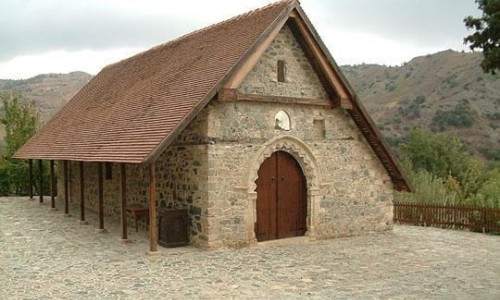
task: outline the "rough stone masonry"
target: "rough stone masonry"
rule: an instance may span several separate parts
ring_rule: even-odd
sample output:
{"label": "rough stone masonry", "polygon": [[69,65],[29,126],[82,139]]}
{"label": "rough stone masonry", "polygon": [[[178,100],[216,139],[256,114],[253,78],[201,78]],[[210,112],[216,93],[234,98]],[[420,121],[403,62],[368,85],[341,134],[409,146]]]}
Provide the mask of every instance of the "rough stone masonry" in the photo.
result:
{"label": "rough stone masonry", "polygon": [[[159,208],[177,207],[189,209],[189,239],[194,246],[211,248],[224,247],[239,248],[256,242],[254,228],[256,217],[255,203],[257,196],[255,190],[258,169],[264,160],[276,151],[286,151],[296,158],[307,180],[307,236],[318,239],[356,235],[369,231],[381,231],[392,229],[392,210],[393,188],[389,176],[351,119],[342,109],[291,103],[269,103],[245,101],[222,102],[214,99],[164,152],[157,162],[157,187]],[[295,97],[311,99],[326,99],[327,95],[320,81],[299,44],[289,28],[285,25],[239,88],[239,92],[247,94]],[[145,165],[127,165],[128,204],[148,205],[148,171]],[[112,176],[105,179],[104,186],[105,215],[118,217],[120,212],[120,176],[118,164],[111,164]],[[85,163],[85,199],[87,207],[97,210],[97,163]],[[80,202],[79,195],[78,163],[73,162],[71,166],[70,187],[70,201],[76,203]],[[281,110],[290,117],[291,130],[276,129],[275,117]],[[278,82],[276,67],[278,59],[286,63],[286,82]],[[59,191],[63,191],[63,173],[59,173]],[[59,199],[65,194],[60,192]]]}

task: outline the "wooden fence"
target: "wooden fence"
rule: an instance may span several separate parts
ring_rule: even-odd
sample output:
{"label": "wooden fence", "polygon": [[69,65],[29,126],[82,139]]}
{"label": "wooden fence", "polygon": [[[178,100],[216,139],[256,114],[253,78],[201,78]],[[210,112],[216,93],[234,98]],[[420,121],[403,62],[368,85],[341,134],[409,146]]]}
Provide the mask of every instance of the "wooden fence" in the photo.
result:
{"label": "wooden fence", "polygon": [[457,205],[430,204],[410,203],[394,203],[394,222],[401,224],[409,224],[423,226],[430,226],[442,228],[467,229],[471,231],[480,232],[500,232],[500,209],[496,208],[480,207],[475,206]]}

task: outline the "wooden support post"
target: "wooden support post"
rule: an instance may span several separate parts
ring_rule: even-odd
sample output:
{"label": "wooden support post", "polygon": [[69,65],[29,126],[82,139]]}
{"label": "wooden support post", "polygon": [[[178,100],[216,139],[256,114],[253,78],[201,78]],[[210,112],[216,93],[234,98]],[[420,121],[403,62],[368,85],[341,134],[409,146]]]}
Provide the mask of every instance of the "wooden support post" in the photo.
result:
{"label": "wooden support post", "polygon": [[50,186],[51,204],[51,210],[55,210],[55,199],[56,189],[55,176],[54,161],[52,160],[50,160]]}
{"label": "wooden support post", "polygon": [[65,216],[69,216],[69,170],[69,163],[68,161],[64,161],[63,163],[64,181],[64,212]]}
{"label": "wooden support post", "polygon": [[98,204],[99,224],[99,232],[106,232],[105,228],[104,227],[104,206],[103,202],[104,198],[103,177],[103,163],[99,161],[98,166]]}
{"label": "wooden support post", "polygon": [[156,187],[155,168],[155,164],[154,162],[150,164],[149,193],[150,200],[149,207],[149,214],[150,212],[149,221],[150,247],[150,252],[157,252],[157,228],[156,197]]}
{"label": "wooden support post", "polygon": [[33,163],[32,159],[29,159],[29,196],[30,200],[33,200]]}
{"label": "wooden support post", "polygon": [[43,204],[43,161],[41,160],[38,161],[39,177],[39,203],[42,204]]}
{"label": "wooden support post", "polygon": [[79,161],[79,171],[80,191],[80,224],[88,224],[85,220],[85,197],[84,178],[84,165],[83,161]]}
{"label": "wooden support post", "polygon": [[127,183],[126,174],[126,165],[127,164],[124,163],[120,164],[121,178],[121,215],[122,239],[125,240],[128,238],[127,225],[127,216],[126,212],[127,202],[127,190],[126,181]]}

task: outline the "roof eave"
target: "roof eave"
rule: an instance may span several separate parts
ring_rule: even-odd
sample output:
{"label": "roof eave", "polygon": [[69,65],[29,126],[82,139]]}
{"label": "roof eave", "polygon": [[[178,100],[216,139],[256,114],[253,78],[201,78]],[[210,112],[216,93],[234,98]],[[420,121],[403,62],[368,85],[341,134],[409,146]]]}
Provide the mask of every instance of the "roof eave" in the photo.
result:
{"label": "roof eave", "polygon": [[[328,62],[339,77],[341,83],[347,91],[350,97],[352,104],[356,106],[360,112],[370,128],[378,139],[381,145],[383,150],[399,175],[396,177],[387,170],[390,176],[396,190],[410,192],[414,192],[414,188],[405,174],[402,167],[383,138],[380,132],[369,115],[359,98],[339,67],[336,63],[326,46],[305,13],[299,5],[297,5],[296,9],[299,16],[304,23],[325,56]],[[371,148],[376,152],[376,149]]]}

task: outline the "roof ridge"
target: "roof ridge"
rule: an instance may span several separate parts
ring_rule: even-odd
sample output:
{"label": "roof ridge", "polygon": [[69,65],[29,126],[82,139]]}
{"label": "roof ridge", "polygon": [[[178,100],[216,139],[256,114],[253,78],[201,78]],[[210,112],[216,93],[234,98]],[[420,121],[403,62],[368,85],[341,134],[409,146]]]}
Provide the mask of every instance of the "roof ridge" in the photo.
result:
{"label": "roof ridge", "polygon": [[150,49],[150,50],[164,46],[177,41],[188,37],[208,30],[218,26],[232,22],[259,12],[264,11],[285,3],[292,4],[290,3],[294,2],[298,0],[281,0],[279,1],[273,2],[269,4],[240,14],[230,18],[207,26],[193,31],[185,34],[179,37],[169,41],[163,44],[158,45]]}
{"label": "roof ridge", "polygon": [[106,65],[102,70],[106,69],[115,65],[141,56],[147,54],[148,52],[156,50],[176,43],[191,36],[201,33],[222,25],[239,20],[244,17],[247,17],[253,14],[264,11],[285,3],[289,5],[295,2],[300,2],[297,0],[280,0],[269,4],[240,14],[225,20],[207,26],[187,33],[178,37],[161,44],[152,47],[146,50],[140,52],[134,55],[110,64]]}

